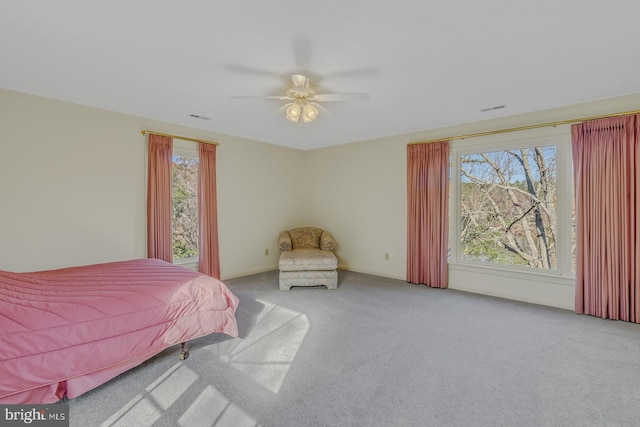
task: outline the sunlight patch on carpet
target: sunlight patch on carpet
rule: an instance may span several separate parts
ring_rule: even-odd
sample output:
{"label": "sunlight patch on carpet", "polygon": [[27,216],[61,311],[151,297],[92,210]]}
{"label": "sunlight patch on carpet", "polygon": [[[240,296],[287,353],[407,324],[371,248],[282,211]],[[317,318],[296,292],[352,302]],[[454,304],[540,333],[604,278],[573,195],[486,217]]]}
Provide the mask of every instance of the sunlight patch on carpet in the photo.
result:
{"label": "sunlight patch on carpet", "polygon": [[257,425],[256,421],[240,408],[231,402],[217,389],[209,384],[200,394],[183,414],[178,421],[179,425],[185,427],[202,427],[214,425],[217,427],[227,426],[234,427],[253,427]]}
{"label": "sunlight patch on carpet", "polygon": [[140,427],[152,426],[162,415],[159,409],[149,400],[143,394],[139,394],[118,411],[101,424],[101,427],[121,426],[125,427],[134,425]]}
{"label": "sunlight patch on carpet", "polygon": [[257,316],[255,324],[246,337],[240,340],[232,340],[225,343],[220,343],[207,347],[221,361],[242,372],[264,387],[277,394],[310,327],[310,323],[307,316],[300,312],[262,300],[256,300],[265,307]]}
{"label": "sunlight patch on carpet", "polygon": [[181,362],[175,364],[156,380],[145,388],[146,393],[137,395],[127,404],[102,424],[102,426],[150,426],[161,417],[163,412],[176,402],[181,395],[198,379],[198,374],[187,367]]}
{"label": "sunlight patch on carpet", "polygon": [[185,366],[182,362],[178,362],[164,374],[146,388],[153,400],[164,410],[165,410],[175,403],[180,396],[197,380],[199,375],[192,370]]}

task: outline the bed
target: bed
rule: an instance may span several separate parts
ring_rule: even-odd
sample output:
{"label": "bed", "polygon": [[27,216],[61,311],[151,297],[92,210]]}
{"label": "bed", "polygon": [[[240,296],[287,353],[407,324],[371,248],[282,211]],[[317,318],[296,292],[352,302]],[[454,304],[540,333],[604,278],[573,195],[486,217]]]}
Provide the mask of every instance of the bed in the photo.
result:
{"label": "bed", "polygon": [[140,259],[29,273],[14,273],[0,270],[0,404],[27,403],[54,403],[65,397],[71,399],[138,365],[168,347],[213,333],[223,333],[233,337],[238,336],[235,314],[239,299],[220,281],[194,271],[156,259]]}

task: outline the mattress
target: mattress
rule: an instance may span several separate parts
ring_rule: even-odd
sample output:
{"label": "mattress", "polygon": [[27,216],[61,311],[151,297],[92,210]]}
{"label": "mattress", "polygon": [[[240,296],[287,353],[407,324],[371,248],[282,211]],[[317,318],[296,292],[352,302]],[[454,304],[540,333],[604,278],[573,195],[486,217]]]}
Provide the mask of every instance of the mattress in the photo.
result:
{"label": "mattress", "polygon": [[173,345],[213,333],[223,333],[233,337],[238,336],[235,314],[239,299],[221,281],[188,269],[156,259],[141,259],[53,270],[27,273],[0,271],[0,403],[52,403],[66,396],[72,398],[104,382]]}

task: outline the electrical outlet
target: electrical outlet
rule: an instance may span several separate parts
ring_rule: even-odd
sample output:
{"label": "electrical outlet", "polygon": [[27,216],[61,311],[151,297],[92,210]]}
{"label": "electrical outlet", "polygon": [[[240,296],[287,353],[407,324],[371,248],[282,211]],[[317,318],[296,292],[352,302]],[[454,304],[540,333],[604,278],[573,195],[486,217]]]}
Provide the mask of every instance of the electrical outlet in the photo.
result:
{"label": "electrical outlet", "polygon": [[384,258],[385,260],[389,260],[389,253],[385,253]]}
{"label": "electrical outlet", "polygon": [[269,254],[269,250],[267,247],[265,250],[265,256],[268,256]]}

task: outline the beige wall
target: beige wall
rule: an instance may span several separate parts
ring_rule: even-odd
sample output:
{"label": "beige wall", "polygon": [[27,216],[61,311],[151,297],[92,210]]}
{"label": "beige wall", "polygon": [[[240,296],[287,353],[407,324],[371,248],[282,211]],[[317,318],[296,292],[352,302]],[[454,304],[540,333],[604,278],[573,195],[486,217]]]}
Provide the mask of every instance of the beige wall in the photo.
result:
{"label": "beige wall", "polygon": [[[300,151],[67,103],[0,90],[0,197],[2,201],[2,219],[0,223],[0,269],[19,271],[34,270],[141,257],[145,256],[145,145],[139,130],[146,129],[214,140],[221,143],[218,153],[218,191],[221,267],[223,279],[277,268],[277,234],[281,230],[303,225],[315,225],[330,230],[338,242],[337,254],[342,268],[399,279],[405,278],[406,234],[406,143],[436,138],[639,109],[640,94],[499,119],[309,151]],[[571,282],[529,278],[450,265],[450,288],[489,294],[566,308],[572,308],[573,287]],[[535,137],[537,130],[528,133]]]}
{"label": "beige wall", "polygon": [[[406,246],[406,164],[405,141],[402,137],[377,140],[350,144],[307,152],[305,159],[308,175],[322,178],[307,181],[304,218],[308,224],[315,224],[332,232],[338,244],[336,253],[341,267],[357,271],[389,277],[404,279]],[[390,255],[386,261],[385,254]]]}
{"label": "beige wall", "polygon": [[[304,166],[300,160],[304,152],[259,142],[219,137],[221,145],[218,150],[217,160],[218,210],[221,274],[224,279],[275,269],[280,252],[277,243],[279,231],[292,227],[297,222],[299,203],[298,199],[303,183],[300,179]],[[265,249],[268,249],[269,255],[265,257]]]}
{"label": "beige wall", "polygon": [[[0,89],[0,197],[2,204],[0,227],[0,269],[16,271],[37,270],[144,257],[146,252],[145,139],[139,131],[146,129],[218,141],[218,189],[221,271],[223,277],[232,277],[275,268],[277,257],[277,235],[279,229],[288,227],[296,221],[293,197],[300,192],[300,179],[292,179],[297,173],[290,165],[296,165],[303,152],[273,145],[205,132],[141,118],[13,92]],[[263,254],[269,248],[269,257]]]}

